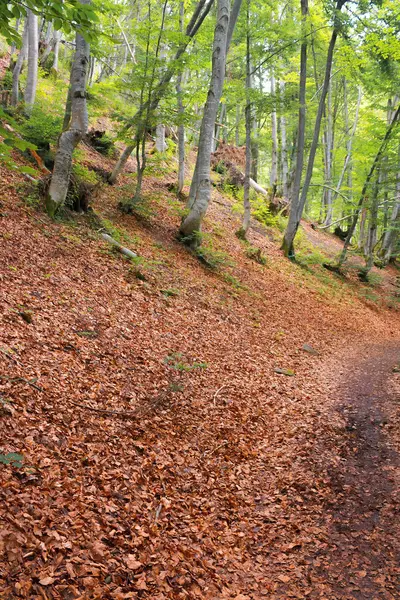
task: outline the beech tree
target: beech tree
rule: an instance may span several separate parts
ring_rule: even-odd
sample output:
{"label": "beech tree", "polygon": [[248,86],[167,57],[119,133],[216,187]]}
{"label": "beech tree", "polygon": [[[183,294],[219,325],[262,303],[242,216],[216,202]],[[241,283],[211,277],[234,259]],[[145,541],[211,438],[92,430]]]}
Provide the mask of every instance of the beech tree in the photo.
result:
{"label": "beech tree", "polygon": [[[88,116],[87,111],[86,88],[87,71],[89,59],[90,47],[88,42],[78,30],[75,40],[76,49],[71,71],[70,87],[71,103],[71,115],[68,127],[61,135],[58,144],[51,181],[46,201],[47,212],[50,216],[54,216],[64,203],[67,195],[72,165],[72,153],[87,131],[88,127]],[[91,0],[80,0],[83,5]]]}

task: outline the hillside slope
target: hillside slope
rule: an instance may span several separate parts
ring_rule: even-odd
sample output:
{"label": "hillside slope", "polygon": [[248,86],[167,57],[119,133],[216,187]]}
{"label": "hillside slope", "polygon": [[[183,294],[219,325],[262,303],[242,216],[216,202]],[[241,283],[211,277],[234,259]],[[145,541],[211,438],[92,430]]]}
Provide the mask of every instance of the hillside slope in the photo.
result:
{"label": "hillside slope", "polygon": [[[132,192],[133,176],[126,173],[116,188],[101,187],[93,204],[105,227],[141,257],[133,264],[114,252],[99,238],[99,221],[88,215],[56,223],[25,205],[27,191],[15,192],[21,177],[2,168],[1,247],[1,457],[1,500],[1,597],[7,599],[235,598],[239,600],[266,598],[396,598],[396,532],[388,527],[397,505],[388,486],[381,525],[374,529],[370,544],[379,556],[372,561],[357,549],[357,531],[334,540],[332,533],[338,498],[357,481],[357,464],[351,480],[340,479],[358,443],[343,411],[337,410],[351,392],[346,385],[367,354],[380,357],[382,388],[400,352],[399,313],[388,308],[376,289],[341,280],[319,267],[293,265],[282,257],[273,232],[254,222],[249,236],[252,247],[260,248],[268,261],[263,266],[250,258],[249,248],[233,235],[241,218],[231,209],[232,200],[216,191],[205,225],[208,256],[219,267],[211,271],[174,239],[183,206],[167,188],[173,176],[155,171],[145,181],[145,203],[137,216],[122,216],[116,203]],[[86,148],[84,163],[107,166],[107,160]],[[393,449],[385,478],[398,476],[397,456]],[[383,427],[378,444],[389,444],[391,427]],[[389,426],[399,416],[392,412]],[[394,288],[396,272],[388,284]]]}

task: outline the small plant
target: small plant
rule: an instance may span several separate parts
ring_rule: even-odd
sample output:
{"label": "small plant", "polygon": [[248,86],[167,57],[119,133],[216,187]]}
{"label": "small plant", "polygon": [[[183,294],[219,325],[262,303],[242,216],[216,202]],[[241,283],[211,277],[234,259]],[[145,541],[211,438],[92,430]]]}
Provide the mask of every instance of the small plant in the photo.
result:
{"label": "small plant", "polygon": [[211,247],[206,245],[202,245],[195,250],[195,254],[200,261],[207,266],[210,270],[216,270],[223,265],[232,266],[232,262],[224,252],[216,250]]}
{"label": "small plant", "polygon": [[231,285],[235,288],[239,290],[247,290],[248,288],[244,285],[234,276],[230,274],[226,273],[223,274],[223,280],[224,278],[225,282]]}
{"label": "small plant", "polygon": [[5,465],[9,465],[15,468],[21,468],[23,465],[23,457],[21,454],[17,453],[9,453],[5,454],[0,454],[0,463],[4,464]]}
{"label": "small plant", "polygon": [[163,296],[168,297],[175,297],[179,295],[180,291],[174,288],[170,288],[172,289],[166,289],[160,290]]}
{"label": "small plant", "polygon": [[39,105],[35,105],[29,119],[22,122],[19,127],[20,132],[26,140],[34,144],[41,149],[49,149],[51,145],[55,144],[62,130],[62,118],[47,111]]}
{"label": "small plant", "polygon": [[266,265],[267,263],[267,259],[263,253],[262,252],[260,248],[257,248],[250,245],[246,250],[246,256],[250,259],[262,265]]}
{"label": "small plant", "polygon": [[180,372],[188,372],[192,371],[196,369],[206,369],[208,366],[206,362],[199,362],[195,361],[191,363],[185,362],[185,358],[183,354],[179,352],[173,352],[172,354],[168,355],[164,359],[164,364],[171,368]]}

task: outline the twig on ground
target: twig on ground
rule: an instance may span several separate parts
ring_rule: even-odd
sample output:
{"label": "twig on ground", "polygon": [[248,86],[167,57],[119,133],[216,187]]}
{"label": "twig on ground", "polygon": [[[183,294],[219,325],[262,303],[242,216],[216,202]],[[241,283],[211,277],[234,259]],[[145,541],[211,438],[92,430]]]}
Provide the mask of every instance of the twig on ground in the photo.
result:
{"label": "twig on ground", "polygon": [[213,401],[214,407],[216,404],[216,400],[218,395],[223,389],[227,387],[227,386],[228,385],[224,384],[216,391],[213,397]]}
{"label": "twig on ground", "polygon": [[219,449],[229,444],[229,441],[225,440],[224,442],[212,450],[210,451],[206,450],[203,454],[203,456],[207,456],[206,455],[210,456],[214,453]]}
{"label": "twig on ground", "polygon": [[2,353],[8,358],[17,364],[17,365],[22,366],[22,364],[8,351],[2,348],[0,348],[0,352]]}
{"label": "twig on ground", "polygon": [[0,379],[3,379],[8,380],[11,382],[23,382],[29,385],[35,389],[41,392],[45,391],[40,386],[36,385],[37,378],[34,378],[30,380],[28,380],[22,377],[16,377],[14,378],[2,375],[0,375]]}

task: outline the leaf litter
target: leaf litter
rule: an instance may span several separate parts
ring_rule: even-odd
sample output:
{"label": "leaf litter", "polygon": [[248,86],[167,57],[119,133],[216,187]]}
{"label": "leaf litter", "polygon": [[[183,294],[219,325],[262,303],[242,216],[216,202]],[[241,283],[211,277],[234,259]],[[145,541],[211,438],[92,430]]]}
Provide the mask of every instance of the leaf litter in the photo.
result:
{"label": "leaf litter", "polygon": [[[268,269],[247,258],[234,234],[239,218],[213,202],[204,230],[211,232],[216,221],[224,229],[220,245],[233,262],[232,273],[246,287],[241,289],[203,266],[174,240],[178,219],[166,201],[157,203],[150,225],[117,213],[118,188],[106,189],[96,202],[96,210],[136,238],[135,249],[151,268],[147,282],[130,276],[130,263],[112,255],[79,217],[74,226],[33,219],[22,208],[14,189],[19,177],[0,168],[5,210],[1,235],[1,395],[14,410],[0,415],[1,453],[22,455],[22,467],[1,464],[0,595],[6,599],[213,599],[362,598],[363,581],[374,581],[375,598],[395,598],[398,590],[392,558],[369,564],[356,548],[357,534],[347,522],[346,535],[331,536],[338,505],[356,483],[360,465],[352,464],[353,476],[343,483],[353,439],[346,415],[337,409],[341,398],[337,385],[346,378],[349,364],[357,371],[363,350],[376,338],[383,344],[398,344],[398,313],[369,307],[353,296],[325,297],[303,286],[301,268],[286,263],[275,244],[257,229],[250,231],[251,243],[268,255]],[[382,508],[386,519],[369,532],[370,544],[385,549],[388,523],[396,508],[393,485]],[[295,377],[276,376],[277,365],[289,366]],[[33,316],[30,324],[18,315],[20,305]],[[153,194],[160,184],[149,177],[147,192]],[[318,349],[319,356],[303,352],[304,344]],[[179,294],[161,295],[159,289],[179,290]],[[173,196],[162,189],[163,197],[172,202]],[[346,570],[339,574],[337,565],[346,563]],[[392,538],[388,556],[394,551]]]}

